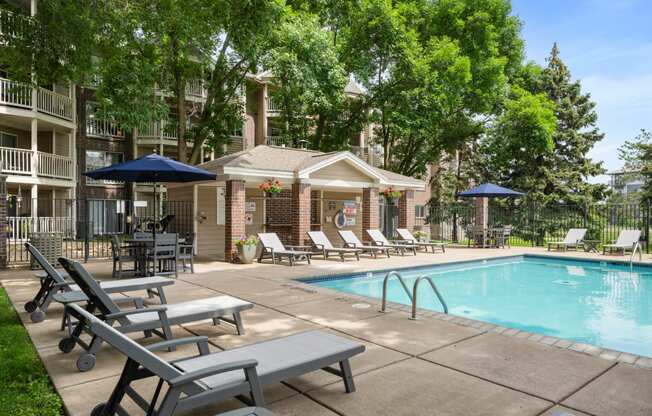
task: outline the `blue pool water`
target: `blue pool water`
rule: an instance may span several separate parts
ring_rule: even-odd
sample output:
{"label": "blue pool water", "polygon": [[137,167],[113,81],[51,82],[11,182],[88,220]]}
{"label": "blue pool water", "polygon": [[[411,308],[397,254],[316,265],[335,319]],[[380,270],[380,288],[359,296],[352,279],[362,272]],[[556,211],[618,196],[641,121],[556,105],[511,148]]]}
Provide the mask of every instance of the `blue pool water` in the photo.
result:
{"label": "blue pool water", "polygon": [[[605,262],[578,261],[530,256],[520,256],[500,259],[405,269],[400,271],[410,290],[419,275],[431,276],[448,305],[450,314],[550,336],[554,336],[607,348],[648,356],[652,356],[652,267],[623,265]],[[382,297],[382,282],[386,272],[310,279],[309,283],[336,290],[379,299]],[[424,281],[419,288],[418,307],[442,312],[442,307]],[[410,305],[409,299],[396,279],[391,279],[388,288],[388,301]]]}

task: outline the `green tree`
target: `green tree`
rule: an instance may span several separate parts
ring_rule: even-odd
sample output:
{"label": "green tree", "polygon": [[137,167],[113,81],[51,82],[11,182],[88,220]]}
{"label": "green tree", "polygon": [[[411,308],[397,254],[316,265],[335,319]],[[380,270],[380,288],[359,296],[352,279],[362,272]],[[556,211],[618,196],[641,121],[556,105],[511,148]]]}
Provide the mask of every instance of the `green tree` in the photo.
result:
{"label": "green tree", "polygon": [[652,132],[641,128],[640,132],[633,140],[628,140],[618,149],[620,158],[624,163],[623,173],[618,180],[623,183],[630,180],[642,177],[644,182],[642,189],[634,195],[634,198],[640,200],[652,200]]}

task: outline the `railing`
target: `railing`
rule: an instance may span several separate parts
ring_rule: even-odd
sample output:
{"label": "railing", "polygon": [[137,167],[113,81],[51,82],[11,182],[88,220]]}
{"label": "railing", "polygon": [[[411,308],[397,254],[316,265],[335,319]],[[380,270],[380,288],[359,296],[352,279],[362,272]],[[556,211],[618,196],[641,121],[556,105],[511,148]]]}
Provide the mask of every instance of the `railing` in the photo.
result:
{"label": "railing", "polygon": [[192,79],[187,82],[185,90],[186,95],[201,98],[206,98],[206,91],[204,87],[204,83],[202,79]]}
{"label": "railing", "polygon": [[386,310],[387,296],[387,292],[388,282],[391,277],[396,277],[399,281],[404,290],[411,302],[413,302],[413,298],[411,293],[401,275],[396,271],[389,271],[386,275],[383,281],[382,294],[382,299],[381,308],[380,312],[385,312]]}
{"label": "railing", "polygon": [[58,232],[63,233],[64,238],[73,238],[75,233],[74,220],[70,217],[40,217],[36,218],[30,217],[7,217],[7,239],[14,241],[27,241],[31,233],[36,232]]}
{"label": "railing", "polygon": [[17,14],[5,9],[0,9],[0,44],[7,38],[21,38],[27,30],[30,20],[28,16]]}
{"label": "railing", "polygon": [[153,138],[158,139],[160,138],[168,140],[178,140],[178,136],[177,123],[174,121],[169,121],[164,120],[157,122],[152,122],[148,125],[139,130],[138,136],[142,138]]}
{"label": "railing", "polygon": [[0,147],[0,161],[2,172],[3,173],[26,175],[31,175],[32,171],[32,151],[30,150],[12,148]]}
{"label": "railing", "polygon": [[124,182],[112,180],[103,180],[93,179],[89,177],[86,177],[86,184],[89,185],[113,185],[115,186],[124,185]]}
{"label": "railing", "polygon": [[59,155],[42,152],[38,151],[37,154],[37,175],[63,179],[74,179],[74,166],[71,158]]}
{"label": "railing", "polygon": [[32,108],[32,97],[31,93],[32,89],[29,85],[3,78],[0,78],[0,104],[5,104],[19,107],[28,108]]}
{"label": "railing", "polygon": [[295,145],[293,141],[287,137],[279,136],[266,136],[266,144],[269,145],[282,147],[299,148],[306,148],[307,142],[304,141],[300,141]]}
{"label": "railing", "polygon": [[415,320],[417,319],[417,310],[418,288],[421,281],[426,280],[429,284],[442,306],[445,314],[448,314],[448,307],[437,287],[430,276],[423,275],[423,276],[418,277],[414,283],[413,289],[412,300],[412,308],[411,315],[410,319]]}
{"label": "railing", "polygon": [[68,120],[72,121],[74,118],[74,106],[72,98],[54,92],[43,88],[38,88],[37,99],[37,107],[38,111]]}
{"label": "railing", "polygon": [[266,98],[267,112],[270,113],[277,113],[281,112],[281,108],[280,106],[273,97],[268,96]]}
{"label": "railing", "polygon": [[104,120],[99,119],[94,117],[93,113],[87,113],[86,122],[86,134],[92,136],[109,137],[124,138],[125,136],[124,130],[120,128],[114,123],[110,121]]}

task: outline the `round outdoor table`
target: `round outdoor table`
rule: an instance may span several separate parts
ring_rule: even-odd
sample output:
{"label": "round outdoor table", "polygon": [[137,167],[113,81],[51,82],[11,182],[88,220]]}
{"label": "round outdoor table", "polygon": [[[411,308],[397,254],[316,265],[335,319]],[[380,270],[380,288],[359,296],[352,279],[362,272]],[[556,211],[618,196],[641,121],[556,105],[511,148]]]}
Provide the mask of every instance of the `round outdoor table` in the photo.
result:
{"label": "round outdoor table", "polygon": [[599,253],[598,249],[598,245],[599,245],[601,241],[599,240],[583,240],[584,251],[587,252]]}

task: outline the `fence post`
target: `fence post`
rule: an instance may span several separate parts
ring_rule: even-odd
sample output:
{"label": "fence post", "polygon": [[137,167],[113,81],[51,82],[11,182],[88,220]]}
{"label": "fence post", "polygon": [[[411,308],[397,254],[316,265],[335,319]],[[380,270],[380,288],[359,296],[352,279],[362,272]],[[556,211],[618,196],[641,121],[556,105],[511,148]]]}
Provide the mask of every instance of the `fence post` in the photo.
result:
{"label": "fence post", "polygon": [[649,239],[650,217],[650,200],[646,198],[645,205],[645,211],[644,232],[646,248],[646,253],[649,254]]}
{"label": "fence post", "polygon": [[84,218],[83,222],[84,242],[84,261],[88,263],[89,255],[89,219],[90,217],[88,200],[86,197],[83,201],[84,205]]}
{"label": "fence post", "polygon": [[6,235],[7,227],[7,207],[8,201],[7,201],[6,178],[8,178],[4,175],[0,175],[0,269],[3,269],[7,268],[7,233]]}

